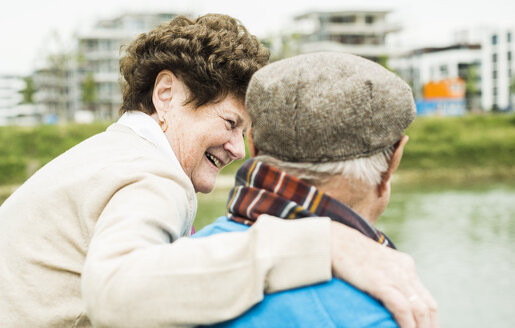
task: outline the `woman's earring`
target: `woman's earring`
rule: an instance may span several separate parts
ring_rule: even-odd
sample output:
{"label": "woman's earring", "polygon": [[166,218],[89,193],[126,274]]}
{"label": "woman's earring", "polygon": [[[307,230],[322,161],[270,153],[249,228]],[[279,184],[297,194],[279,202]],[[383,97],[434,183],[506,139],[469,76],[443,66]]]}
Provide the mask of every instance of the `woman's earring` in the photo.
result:
{"label": "woman's earring", "polygon": [[163,116],[163,118],[164,119],[160,120],[160,126],[163,132],[166,132],[168,128],[168,123],[166,117],[167,116]]}

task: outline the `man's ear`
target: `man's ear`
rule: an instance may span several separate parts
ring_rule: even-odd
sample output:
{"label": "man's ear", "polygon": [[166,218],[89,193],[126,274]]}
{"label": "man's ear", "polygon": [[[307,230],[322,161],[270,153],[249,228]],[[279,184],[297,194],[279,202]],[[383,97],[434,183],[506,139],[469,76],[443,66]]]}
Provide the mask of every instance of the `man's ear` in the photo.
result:
{"label": "man's ear", "polygon": [[258,155],[259,151],[257,147],[255,145],[253,141],[252,133],[252,129],[251,127],[248,131],[247,136],[247,141],[249,149],[249,152],[252,158]]}
{"label": "man's ear", "polygon": [[172,72],[168,70],[162,70],[157,76],[155,80],[154,87],[152,95],[152,101],[160,119],[169,108],[173,93],[172,90],[173,85],[178,81],[176,76]]}
{"label": "man's ear", "polygon": [[402,136],[397,146],[394,151],[390,160],[388,169],[383,175],[381,182],[378,187],[379,196],[381,196],[387,191],[388,187],[388,183],[390,180],[392,175],[397,169],[400,163],[401,157],[402,159],[403,151],[404,147],[408,141],[408,136]]}

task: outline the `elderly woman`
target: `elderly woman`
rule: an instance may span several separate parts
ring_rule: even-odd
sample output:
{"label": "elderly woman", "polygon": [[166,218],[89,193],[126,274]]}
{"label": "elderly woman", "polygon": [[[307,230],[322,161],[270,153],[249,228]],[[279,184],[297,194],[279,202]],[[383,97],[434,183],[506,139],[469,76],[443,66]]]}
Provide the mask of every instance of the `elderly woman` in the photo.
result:
{"label": "elderly woman", "polygon": [[[244,107],[245,90],[252,74],[268,62],[268,51],[233,18],[222,15],[206,15],[195,20],[179,17],[139,37],[129,45],[120,63],[121,72],[125,80],[121,119],[105,131],[79,144],[52,161],[27,180],[0,208],[0,321],[3,327],[138,327],[188,326],[225,320],[236,316],[261,300],[264,293],[325,281],[331,278],[331,269],[339,276],[370,287],[368,291],[394,305],[391,309],[412,315],[401,295],[412,293],[419,283],[417,278],[405,279],[381,270],[386,265],[411,266],[409,258],[399,253],[390,253],[341,225],[330,225],[327,220],[310,219],[287,222],[264,218],[247,232],[222,234],[204,239],[180,238],[189,236],[196,211],[196,192],[211,192],[220,168],[244,156],[243,137],[251,123]],[[370,263],[361,263],[355,240],[361,241],[359,251],[367,253]],[[353,251],[347,250],[345,240],[350,240]]]}

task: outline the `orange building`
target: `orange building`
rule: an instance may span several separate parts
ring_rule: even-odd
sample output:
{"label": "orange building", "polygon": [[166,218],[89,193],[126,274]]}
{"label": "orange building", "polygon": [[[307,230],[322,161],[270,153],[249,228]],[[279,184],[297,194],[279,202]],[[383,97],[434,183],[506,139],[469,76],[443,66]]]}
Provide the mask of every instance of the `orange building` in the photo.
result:
{"label": "orange building", "polygon": [[465,99],[465,81],[459,77],[457,78],[450,78],[438,81],[426,83],[423,88],[423,99]]}

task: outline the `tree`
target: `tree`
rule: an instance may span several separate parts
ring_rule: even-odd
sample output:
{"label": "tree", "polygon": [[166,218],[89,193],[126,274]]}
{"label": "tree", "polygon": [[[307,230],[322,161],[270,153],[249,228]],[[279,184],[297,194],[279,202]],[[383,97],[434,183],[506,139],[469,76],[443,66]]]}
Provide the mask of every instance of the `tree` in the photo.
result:
{"label": "tree", "polygon": [[81,99],[83,104],[87,106],[90,110],[94,111],[96,102],[97,102],[97,92],[96,83],[94,78],[93,73],[89,72],[84,79],[82,83],[82,95]]}
{"label": "tree", "polygon": [[379,55],[377,59],[378,64],[379,64],[389,70],[392,71],[388,65],[389,57],[388,55]]}
{"label": "tree", "polygon": [[21,104],[34,104],[34,95],[36,91],[33,78],[30,76],[28,76],[23,78],[23,79],[25,83],[25,88],[20,91],[22,98]]}
{"label": "tree", "polygon": [[480,90],[479,91],[478,81],[479,77],[478,68],[476,64],[470,64],[467,69],[465,83],[465,93],[467,104],[467,109],[470,110],[476,109],[478,107],[477,103],[478,97]]}
{"label": "tree", "polygon": [[60,35],[57,31],[53,30],[45,37],[43,45],[40,51],[41,57],[43,61],[43,67],[39,72],[45,79],[36,79],[36,89],[44,93],[54,95],[50,98],[46,99],[39,104],[43,107],[46,115],[58,118],[59,121],[65,122],[73,119],[73,113],[70,109],[71,98],[69,98],[71,86],[70,75],[73,57],[73,53],[62,39]]}
{"label": "tree", "polygon": [[271,54],[270,59],[271,62],[290,57],[299,54],[299,43],[302,39],[302,35],[295,33],[284,33],[281,34],[262,39],[264,46],[268,48]]}

